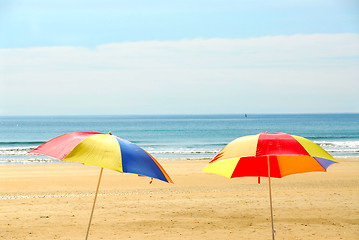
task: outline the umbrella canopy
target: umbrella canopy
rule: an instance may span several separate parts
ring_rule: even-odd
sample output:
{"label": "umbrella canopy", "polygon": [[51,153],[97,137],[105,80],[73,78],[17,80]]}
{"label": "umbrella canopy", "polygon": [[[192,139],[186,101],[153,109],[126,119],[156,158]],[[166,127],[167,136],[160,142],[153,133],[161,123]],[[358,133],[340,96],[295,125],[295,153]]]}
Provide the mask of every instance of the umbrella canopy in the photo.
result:
{"label": "umbrella canopy", "polygon": [[155,158],[137,145],[126,140],[113,135],[95,132],[72,132],[57,137],[43,144],[28,153],[37,153],[59,159],[65,161],[70,161],[83,163],[86,165],[92,165],[110,169],[125,173],[131,173],[154,178],[167,182],[173,183],[169,176]]}
{"label": "umbrella canopy", "polygon": [[334,158],[319,146],[311,141],[305,138],[299,136],[291,135],[284,133],[260,133],[260,134],[241,137],[234,140],[224,147],[205,168],[202,172],[210,172],[222,175],[229,178],[252,176],[263,177],[268,177],[268,157],[270,164],[270,177],[280,178],[292,174],[307,172],[322,171],[326,171],[327,167],[337,162]]}
{"label": "umbrella canopy", "polygon": [[275,234],[273,219],[271,188],[271,177],[281,178],[288,175],[306,172],[325,171],[332,164],[337,162],[334,158],[319,146],[311,141],[305,138],[284,133],[259,133],[261,134],[247,136],[238,138],[224,147],[204,169],[203,172],[207,172],[219,174],[229,178],[252,176],[258,177],[258,183],[261,177],[268,177],[271,219],[272,229],[272,239],[274,240]]}

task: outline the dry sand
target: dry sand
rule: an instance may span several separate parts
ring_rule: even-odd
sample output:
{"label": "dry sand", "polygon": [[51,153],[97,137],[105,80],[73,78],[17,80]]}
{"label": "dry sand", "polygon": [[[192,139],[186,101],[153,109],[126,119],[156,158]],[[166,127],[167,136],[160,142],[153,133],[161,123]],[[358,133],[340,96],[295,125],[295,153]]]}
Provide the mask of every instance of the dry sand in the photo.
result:
{"label": "dry sand", "polygon": [[[271,232],[268,187],[268,179],[262,179],[260,186],[255,178],[244,178],[228,179],[224,177],[207,173],[200,173],[208,161],[159,161],[176,184],[169,184],[156,180],[150,185],[150,179],[129,174],[123,174],[110,170],[104,171],[90,232],[89,239],[258,239],[271,239]],[[71,163],[59,164],[19,165],[0,165],[0,239],[84,239],[100,168]],[[272,190],[276,239],[359,239],[359,159],[339,159],[340,163],[330,166],[327,173],[309,173],[293,175],[280,179],[272,179]]]}

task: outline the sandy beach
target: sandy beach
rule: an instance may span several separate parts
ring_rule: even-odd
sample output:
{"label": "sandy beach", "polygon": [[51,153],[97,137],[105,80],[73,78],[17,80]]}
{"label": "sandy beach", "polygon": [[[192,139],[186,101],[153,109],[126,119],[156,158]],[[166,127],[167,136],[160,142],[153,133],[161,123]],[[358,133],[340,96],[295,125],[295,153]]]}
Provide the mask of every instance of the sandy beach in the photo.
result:
{"label": "sandy beach", "polygon": [[[170,184],[155,180],[149,185],[150,179],[129,174],[122,174],[105,168],[90,231],[89,239],[271,239],[271,231],[268,188],[268,180],[263,178],[259,185],[256,178],[244,178],[228,179],[222,176],[201,172],[208,161],[197,160],[193,161],[159,161],[176,184]],[[0,165],[0,239],[84,239],[90,214],[100,168],[73,163],[62,163],[58,164]],[[341,162],[330,166],[327,173],[309,173],[293,175],[272,181],[272,190],[276,239],[359,239],[359,158],[354,158],[337,159]]]}

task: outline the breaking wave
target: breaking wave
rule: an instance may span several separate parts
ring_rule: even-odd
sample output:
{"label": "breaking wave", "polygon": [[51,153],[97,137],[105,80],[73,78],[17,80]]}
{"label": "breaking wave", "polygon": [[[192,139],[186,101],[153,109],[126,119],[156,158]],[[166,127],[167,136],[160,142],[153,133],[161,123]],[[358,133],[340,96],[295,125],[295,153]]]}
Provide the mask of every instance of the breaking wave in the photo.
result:
{"label": "breaking wave", "polygon": [[[158,146],[154,145],[145,146],[144,148],[157,159],[177,160],[188,159],[211,159],[222,149],[225,144],[195,144],[193,145],[180,146],[170,145],[166,146],[162,145]],[[19,143],[11,142],[0,142],[0,164],[21,164],[44,163],[62,162],[61,161],[53,158],[41,155],[33,154],[28,153],[28,152],[44,142],[23,142]],[[340,139],[336,140],[318,140],[314,142],[334,156],[346,157],[349,156],[359,156],[359,140],[348,140],[346,141]]]}

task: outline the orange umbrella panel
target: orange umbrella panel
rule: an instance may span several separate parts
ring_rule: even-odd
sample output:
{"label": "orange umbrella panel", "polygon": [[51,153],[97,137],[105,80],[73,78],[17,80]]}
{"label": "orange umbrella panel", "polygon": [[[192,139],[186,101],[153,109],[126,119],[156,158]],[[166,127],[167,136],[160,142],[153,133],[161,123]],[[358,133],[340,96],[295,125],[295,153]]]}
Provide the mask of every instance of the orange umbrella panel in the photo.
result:
{"label": "orange umbrella panel", "polygon": [[[280,178],[288,175],[307,172],[326,172],[326,167],[330,165],[327,161],[333,162],[328,160],[324,162],[328,165],[323,167],[314,157],[302,155],[282,155],[278,156],[269,156],[270,166],[270,173],[271,177]],[[267,157],[263,156],[264,157],[244,157],[239,160],[237,165],[233,172],[231,178],[238,177],[252,176],[257,177],[268,177],[268,161]]]}

